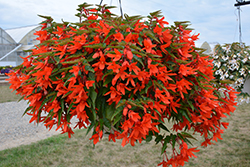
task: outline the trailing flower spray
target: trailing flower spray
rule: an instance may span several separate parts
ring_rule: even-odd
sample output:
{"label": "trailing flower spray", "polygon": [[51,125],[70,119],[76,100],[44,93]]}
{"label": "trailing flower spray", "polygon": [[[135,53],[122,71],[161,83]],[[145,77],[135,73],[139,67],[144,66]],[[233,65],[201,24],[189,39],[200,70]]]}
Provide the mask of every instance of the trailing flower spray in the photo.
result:
{"label": "trailing flower spray", "polygon": [[[206,146],[221,138],[222,127],[227,128],[228,123],[221,122],[221,118],[234,111],[236,93],[234,89],[224,84],[213,85],[213,60],[208,56],[203,54],[195,45],[194,41],[198,39],[198,35],[192,35],[187,22],[177,22],[170,26],[161,15],[159,11],[150,14],[147,21],[142,21],[142,16],[131,16],[125,15],[124,19],[116,16],[109,11],[112,7],[104,5],[94,8],[87,3],[79,5],[77,16],[81,19],[79,23],[71,23],[67,22],[57,23],[50,17],[42,16],[46,20],[42,24],[41,30],[36,32],[40,44],[35,47],[27,57],[23,58],[24,62],[11,73],[9,81],[12,89],[17,91],[24,99],[29,101],[29,107],[24,112],[31,116],[30,122],[43,123],[49,129],[55,126],[70,137],[74,133],[70,125],[72,117],[77,117],[78,121],[74,128],[88,128],[87,132],[94,128],[91,139],[96,145],[106,132],[109,136],[109,140],[115,141],[121,138],[123,147],[129,143],[133,146],[138,142],[155,140],[156,144],[161,143],[162,147],[163,160],[158,166],[180,166],[191,157],[195,157],[194,153],[200,151],[195,148],[190,148],[188,145],[193,136],[187,132],[198,133],[205,138],[201,146]],[[217,91],[221,87],[226,87],[225,91],[223,96]],[[171,153],[166,152],[167,146],[171,146]]]}
{"label": "trailing flower spray", "polygon": [[[249,102],[249,98],[250,96],[247,92],[243,92],[244,85],[246,81],[249,76],[250,70],[250,53],[249,46],[245,46],[245,44],[241,44],[234,42],[236,43],[221,45],[216,45],[214,49],[214,51],[211,55],[214,60],[213,60],[215,75],[217,82],[221,82],[221,80],[228,83],[230,86],[237,90],[241,94],[238,94],[238,103]],[[223,88],[222,91],[224,90]]]}

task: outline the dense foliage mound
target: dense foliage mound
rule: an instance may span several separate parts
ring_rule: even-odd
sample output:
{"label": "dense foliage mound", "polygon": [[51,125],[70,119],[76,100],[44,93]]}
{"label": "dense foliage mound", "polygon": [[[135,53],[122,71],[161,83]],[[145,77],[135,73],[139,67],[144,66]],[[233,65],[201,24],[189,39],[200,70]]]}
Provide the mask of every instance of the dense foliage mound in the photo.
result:
{"label": "dense foliage mound", "polygon": [[244,44],[236,43],[220,45],[219,44],[215,46],[214,51],[214,53],[210,56],[212,56],[214,60],[213,62],[214,66],[215,76],[217,80],[217,82],[223,80],[228,82],[229,83],[231,82],[230,86],[237,90],[241,94],[238,94],[238,99],[239,103],[243,102],[244,101],[249,102],[249,98],[250,96],[247,92],[243,92],[244,85],[246,81],[249,77],[250,69],[250,51],[249,47]]}
{"label": "dense foliage mound", "polygon": [[[150,141],[154,135],[155,142],[162,144],[163,161],[159,165],[167,166],[171,164],[175,166],[183,165],[190,157],[194,156],[193,152],[197,152],[196,148],[188,148],[189,139],[194,138],[187,132],[198,133],[204,137],[203,146],[207,146],[213,140],[221,139],[222,126],[227,127],[228,123],[221,122],[221,118],[235,110],[234,106],[235,92],[231,87],[221,84],[214,84],[213,67],[212,59],[202,53],[195,45],[194,41],[198,39],[198,35],[192,35],[192,30],[188,28],[187,22],[176,22],[171,27],[158,12],[150,13],[147,21],[143,21],[141,16],[130,16],[125,15],[125,19],[115,16],[109,11],[110,7],[104,5],[93,8],[85,3],[79,6],[77,17],[81,18],[79,23],[55,23],[51,17],[41,16],[46,19],[42,24],[42,29],[34,34],[39,35],[40,44],[33,49],[28,57],[23,58],[24,62],[10,75],[11,88],[17,91],[24,99],[29,101],[29,106],[25,112],[31,116],[30,122],[43,122],[45,126],[51,129],[54,125],[64,133],[74,134],[70,125],[72,117],[76,116],[78,120],[76,127],[94,129],[91,138],[95,144],[102,138],[104,132],[109,134],[109,140],[122,139],[123,146],[129,143],[133,145],[138,141]],[[166,147],[171,145],[172,153],[167,156]],[[218,91],[220,87],[227,88],[222,96]]]}

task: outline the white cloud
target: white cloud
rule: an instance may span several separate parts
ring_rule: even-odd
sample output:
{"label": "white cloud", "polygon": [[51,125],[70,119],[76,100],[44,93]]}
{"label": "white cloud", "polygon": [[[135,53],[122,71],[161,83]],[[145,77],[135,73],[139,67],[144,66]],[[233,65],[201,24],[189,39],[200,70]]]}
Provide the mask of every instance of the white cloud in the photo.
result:
{"label": "white cloud", "polygon": [[[202,43],[203,41],[225,43],[230,43],[234,41],[238,41],[238,28],[235,13],[236,8],[233,5],[237,2],[234,0],[190,0],[186,1],[180,0],[171,1],[161,0],[146,0],[142,1],[136,0],[121,0],[123,12],[129,15],[141,15],[146,16],[151,12],[161,9],[165,18],[171,25],[175,21],[190,21],[192,25],[190,26],[195,29],[194,33],[200,33],[200,41],[197,43]],[[14,0],[8,1],[4,0],[0,0],[0,27],[5,28],[9,28],[37,24],[43,20],[36,15],[39,14],[52,16],[57,22],[61,22],[61,19],[72,22],[78,21],[77,17],[75,17],[77,6],[84,2],[81,0],[41,0],[37,1],[33,0]],[[241,7],[242,11],[241,14],[243,41],[250,45],[250,24],[249,20],[250,14],[250,5]],[[119,5],[118,0],[103,0],[103,3],[110,5],[112,1],[112,5],[117,6],[117,9],[113,10],[116,14],[120,14]],[[84,0],[88,3],[95,4],[99,4],[101,0]]]}

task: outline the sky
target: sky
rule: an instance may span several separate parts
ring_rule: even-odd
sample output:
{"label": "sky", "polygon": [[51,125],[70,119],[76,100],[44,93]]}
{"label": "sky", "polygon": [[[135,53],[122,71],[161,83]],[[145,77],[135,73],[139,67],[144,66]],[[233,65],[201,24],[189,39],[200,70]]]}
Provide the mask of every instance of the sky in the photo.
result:
{"label": "sky", "polygon": [[[147,16],[151,12],[161,10],[167,22],[171,25],[176,21],[190,21],[191,23],[190,28],[193,28],[193,34],[197,34],[200,33],[199,40],[195,43],[199,48],[203,42],[213,43],[217,42],[221,44],[235,42],[239,42],[239,28],[238,11],[236,7],[233,7],[237,0],[121,0],[123,13],[130,15],[128,16],[137,15]],[[62,20],[72,22],[77,22],[78,18],[75,16],[78,5],[84,2],[92,4],[99,4],[101,0],[25,0],[0,0],[0,26],[2,29],[6,29],[38,24],[44,20],[36,15],[40,15],[51,16],[57,22],[61,22]],[[240,7],[241,11],[241,22],[242,40],[246,45],[250,45],[250,5],[245,5]],[[117,9],[111,11],[120,16],[119,0],[103,0],[102,4],[106,4],[114,6],[117,6]]]}

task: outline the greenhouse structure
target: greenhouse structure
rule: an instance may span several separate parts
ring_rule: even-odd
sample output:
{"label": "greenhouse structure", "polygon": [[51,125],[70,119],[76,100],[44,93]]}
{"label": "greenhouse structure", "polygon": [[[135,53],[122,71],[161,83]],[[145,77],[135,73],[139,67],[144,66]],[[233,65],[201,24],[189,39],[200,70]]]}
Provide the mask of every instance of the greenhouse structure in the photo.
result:
{"label": "greenhouse structure", "polygon": [[35,32],[41,29],[41,27],[37,25],[32,25],[34,26],[28,26],[16,28],[2,30],[4,29],[0,28],[0,66],[14,66],[14,67],[22,63],[23,61],[21,57],[25,57],[30,53],[28,53],[23,50],[28,50],[34,48],[34,46],[38,44],[40,42],[36,40],[37,36],[33,34],[35,33]]}

